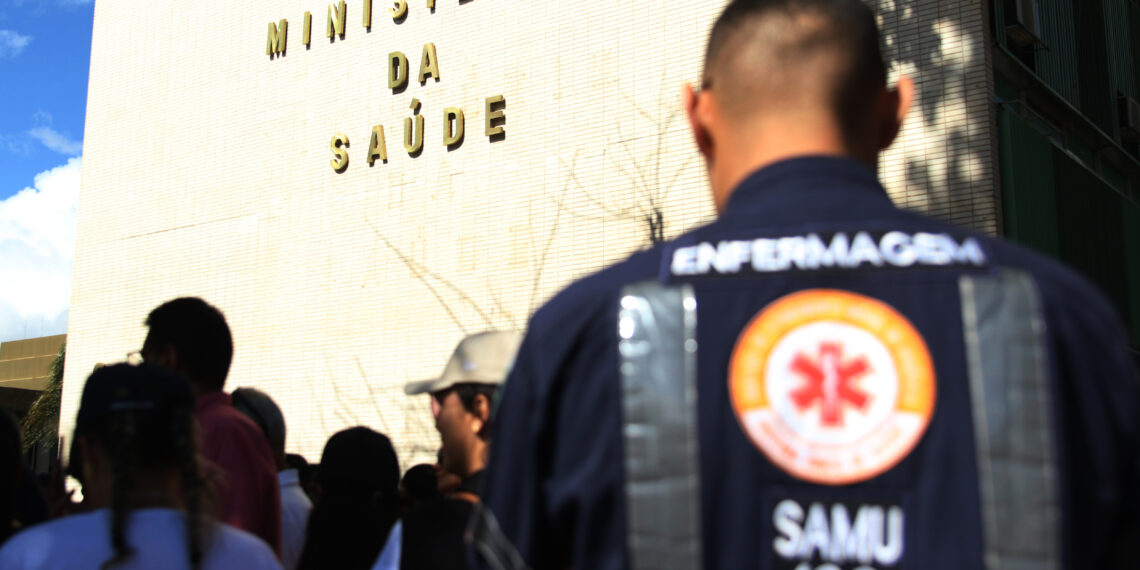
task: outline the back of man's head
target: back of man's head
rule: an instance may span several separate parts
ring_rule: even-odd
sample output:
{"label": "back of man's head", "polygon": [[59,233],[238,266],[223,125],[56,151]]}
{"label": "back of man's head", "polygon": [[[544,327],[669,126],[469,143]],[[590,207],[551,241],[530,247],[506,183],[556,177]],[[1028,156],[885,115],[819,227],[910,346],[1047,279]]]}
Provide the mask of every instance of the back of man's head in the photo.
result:
{"label": "back of man's head", "polygon": [[185,374],[203,392],[222,390],[232,360],[233,344],[230,330],[222,313],[216,308],[199,298],[185,297],[169,301],[154,309],[147,318],[145,323],[149,330],[143,349],[144,355],[171,347],[177,354],[177,370]]}
{"label": "back of man's head", "polygon": [[865,131],[868,109],[886,84],[886,67],[883,60],[878,29],[874,14],[861,0],[733,0],[714,25],[707,48],[703,86],[711,90],[726,115],[743,126],[760,113],[784,114],[790,113],[821,112],[830,114],[840,128],[842,137],[849,143]]}
{"label": "back of man's head", "polygon": [[285,469],[285,454],[286,424],[282,413],[279,407],[269,395],[257,389],[248,387],[241,387],[232,391],[231,395],[233,407],[253,421],[265,435],[275,455],[280,461],[279,469]]}
{"label": "back of man's head", "polygon": [[427,502],[439,497],[438,478],[434,467],[429,464],[419,464],[409,469],[404,475],[401,484],[411,499],[420,503]]}

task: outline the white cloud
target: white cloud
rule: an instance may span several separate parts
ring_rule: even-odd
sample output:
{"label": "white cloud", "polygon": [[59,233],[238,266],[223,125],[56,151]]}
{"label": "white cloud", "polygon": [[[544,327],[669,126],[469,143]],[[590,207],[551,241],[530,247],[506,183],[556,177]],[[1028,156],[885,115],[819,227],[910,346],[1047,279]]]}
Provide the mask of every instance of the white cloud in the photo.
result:
{"label": "white cloud", "polygon": [[23,136],[17,136],[0,134],[0,149],[10,153],[25,156],[30,154],[32,149],[30,142]]}
{"label": "white cloud", "polygon": [[3,276],[0,280],[0,341],[55,334],[66,332],[67,313],[71,295],[71,278],[75,244],[76,208],[80,182],[81,158],[76,156],[65,164],[36,175],[33,185],[0,202],[0,266]]}
{"label": "white cloud", "polygon": [[40,142],[49,149],[62,154],[75,156],[81,154],[82,150],[82,141],[75,141],[47,126],[39,126],[28,131],[28,134]]}
{"label": "white cloud", "polygon": [[32,39],[30,36],[25,36],[10,30],[0,30],[0,58],[9,57],[15,57],[19,55]]}

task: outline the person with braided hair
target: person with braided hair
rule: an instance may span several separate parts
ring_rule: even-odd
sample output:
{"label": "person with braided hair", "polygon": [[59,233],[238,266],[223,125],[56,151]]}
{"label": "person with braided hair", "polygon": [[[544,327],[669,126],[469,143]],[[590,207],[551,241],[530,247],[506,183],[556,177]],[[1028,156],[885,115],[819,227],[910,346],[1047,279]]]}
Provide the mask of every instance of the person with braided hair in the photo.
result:
{"label": "person with braided hair", "polygon": [[0,551],[0,567],[7,570],[184,568],[207,570],[228,568],[281,569],[275,553],[256,536],[213,520],[207,513],[212,501],[200,475],[194,392],[187,380],[158,366],[119,364],[98,369],[89,377],[81,398],[74,435],[80,458],[86,503],[94,507],[92,511],[33,527],[9,540]]}

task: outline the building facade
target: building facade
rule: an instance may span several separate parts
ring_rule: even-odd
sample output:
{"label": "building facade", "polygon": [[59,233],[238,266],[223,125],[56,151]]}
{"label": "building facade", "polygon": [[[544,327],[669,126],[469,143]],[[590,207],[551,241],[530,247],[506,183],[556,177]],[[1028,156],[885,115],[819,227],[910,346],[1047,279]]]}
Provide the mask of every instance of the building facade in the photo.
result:
{"label": "building facade", "polygon": [[0,343],[0,406],[18,418],[22,418],[49,383],[51,375],[51,366],[66,341],[66,335],[48,336]]}
{"label": "building facade", "polygon": [[1132,347],[1140,348],[1140,114],[1140,4],[1127,0],[998,0],[992,3],[993,23],[991,30],[1000,148],[1000,168],[1007,236],[1067,262],[1093,280],[1113,300],[1130,330]]}
{"label": "building facade", "polygon": [[20,421],[25,466],[39,473],[48,473],[52,459],[58,455],[58,439],[57,424],[59,416],[60,385],[55,367],[57,358],[62,365],[66,335],[53,335],[0,343],[0,407]]}
{"label": "building facade", "polygon": [[[223,310],[234,332],[235,356],[227,387],[257,386],[279,401],[289,425],[288,449],[316,461],[329,434],[362,423],[391,435],[405,465],[433,458],[438,444],[426,397],[405,397],[403,383],[438,375],[462,335],[489,328],[523,328],[531,311],[561,287],[659,239],[674,236],[713,217],[703,169],[680,109],[680,85],[699,82],[705,39],[725,0],[588,3],[570,0],[413,0],[406,2],[271,0],[235,3],[208,0],[190,3],[108,2],[96,3],[62,425],[69,432],[84,379],[95,363],[118,361],[143,343],[145,315],[159,303],[178,296],[199,295]],[[876,0],[894,77],[903,73],[916,78],[920,96],[899,140],[880,164],[882,177],[896,203],[993,234],[1003,227],[989,3]]]}

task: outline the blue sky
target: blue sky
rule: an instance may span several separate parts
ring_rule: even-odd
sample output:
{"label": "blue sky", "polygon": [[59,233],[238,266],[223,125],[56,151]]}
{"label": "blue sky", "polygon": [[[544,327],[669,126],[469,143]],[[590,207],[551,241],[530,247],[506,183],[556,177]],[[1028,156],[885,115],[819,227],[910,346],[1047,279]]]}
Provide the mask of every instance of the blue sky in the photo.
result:
{"label": "blue sky", "polygon": [[75,209],[79,183],[94,5],[90,0],[0,0],[0,211],[0,341],[66,332],[67,305],[70,299],[71,265],[74,257]]}

